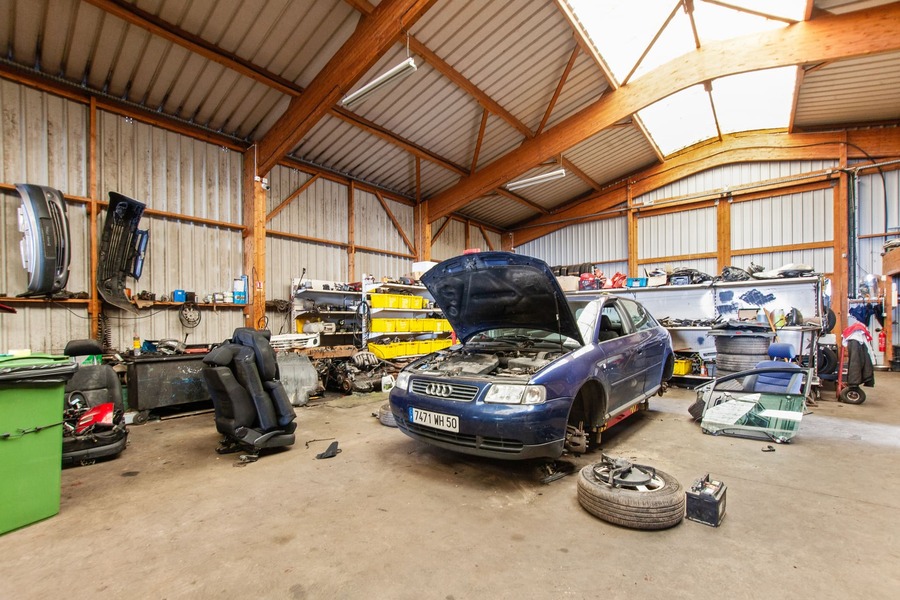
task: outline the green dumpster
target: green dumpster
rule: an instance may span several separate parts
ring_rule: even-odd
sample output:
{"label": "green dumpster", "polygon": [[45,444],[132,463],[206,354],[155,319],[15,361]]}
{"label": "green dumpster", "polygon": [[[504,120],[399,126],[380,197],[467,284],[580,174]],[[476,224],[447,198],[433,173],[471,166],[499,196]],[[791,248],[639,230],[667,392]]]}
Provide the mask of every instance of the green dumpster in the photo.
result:
{"label": "green dumpster", "polygon": [[0,535],[59,513],[60,503],[62,435],[65,383],[74,373],[78,366],[68,357],[39,354],[27,356],[0,356]]}

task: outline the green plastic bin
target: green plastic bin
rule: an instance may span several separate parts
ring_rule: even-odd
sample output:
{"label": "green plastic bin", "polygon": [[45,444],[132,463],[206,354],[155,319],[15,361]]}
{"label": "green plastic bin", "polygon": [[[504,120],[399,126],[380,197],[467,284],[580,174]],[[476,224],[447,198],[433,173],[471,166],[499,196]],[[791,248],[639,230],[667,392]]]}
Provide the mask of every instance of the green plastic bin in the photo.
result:
{"label": "green plastic bin", "polygon": [[62,426],[65,384],[78,367],[69,357],[39,354],[24,357],[0,356],[0,535],[57,514],[60,507],[62,444]]}

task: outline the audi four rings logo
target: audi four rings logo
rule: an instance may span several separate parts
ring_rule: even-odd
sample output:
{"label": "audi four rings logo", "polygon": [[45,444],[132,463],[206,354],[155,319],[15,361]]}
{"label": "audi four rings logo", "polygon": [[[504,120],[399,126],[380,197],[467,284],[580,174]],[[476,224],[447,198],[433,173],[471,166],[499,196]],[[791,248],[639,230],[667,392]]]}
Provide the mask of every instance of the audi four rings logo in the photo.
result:
{"label": "audi four rings logo", "polygon": [[452,385],[443,384],[439,384],[433,383],[426,386],[426,393],[429,395],[446,398],[450,396],[453,390]]}

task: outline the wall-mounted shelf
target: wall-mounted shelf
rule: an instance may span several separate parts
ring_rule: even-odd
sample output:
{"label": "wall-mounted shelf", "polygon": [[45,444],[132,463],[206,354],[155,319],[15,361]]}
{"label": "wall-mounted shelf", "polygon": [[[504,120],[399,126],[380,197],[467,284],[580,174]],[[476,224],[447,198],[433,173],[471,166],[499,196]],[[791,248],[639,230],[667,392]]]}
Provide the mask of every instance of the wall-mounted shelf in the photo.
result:
{"label": "wall-mounted shelf", "polygon": [[69,298],[62,299],[46,298],[5,297],[0,297],[0,303],[7,304],[45,304],[54,303],[87,305],[90,301],[89,299]]}

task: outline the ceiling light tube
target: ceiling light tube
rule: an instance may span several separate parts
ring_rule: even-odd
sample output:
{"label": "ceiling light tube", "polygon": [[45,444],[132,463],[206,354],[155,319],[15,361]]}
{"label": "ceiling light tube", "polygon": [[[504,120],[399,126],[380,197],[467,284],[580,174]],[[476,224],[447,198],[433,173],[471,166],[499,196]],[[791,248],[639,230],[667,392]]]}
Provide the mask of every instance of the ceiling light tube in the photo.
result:
{"label": "ceiling light tube", "polygon": [[345,107],[350,107],[361,102],[377,91],[386,86],[394,83],[412,74],[417,68],[414,59],[410,57],[373,80],[367,83],[357,90],[344,97],[341,101],[341,105]]}
{"label": "ceiling light tube", "polygon": [[512,191],[543,183],[562,178],[566,176],[566,171],[563,167],[555,170],[531,177],[513,182],[511,182],[506,186],[507,190]]}

